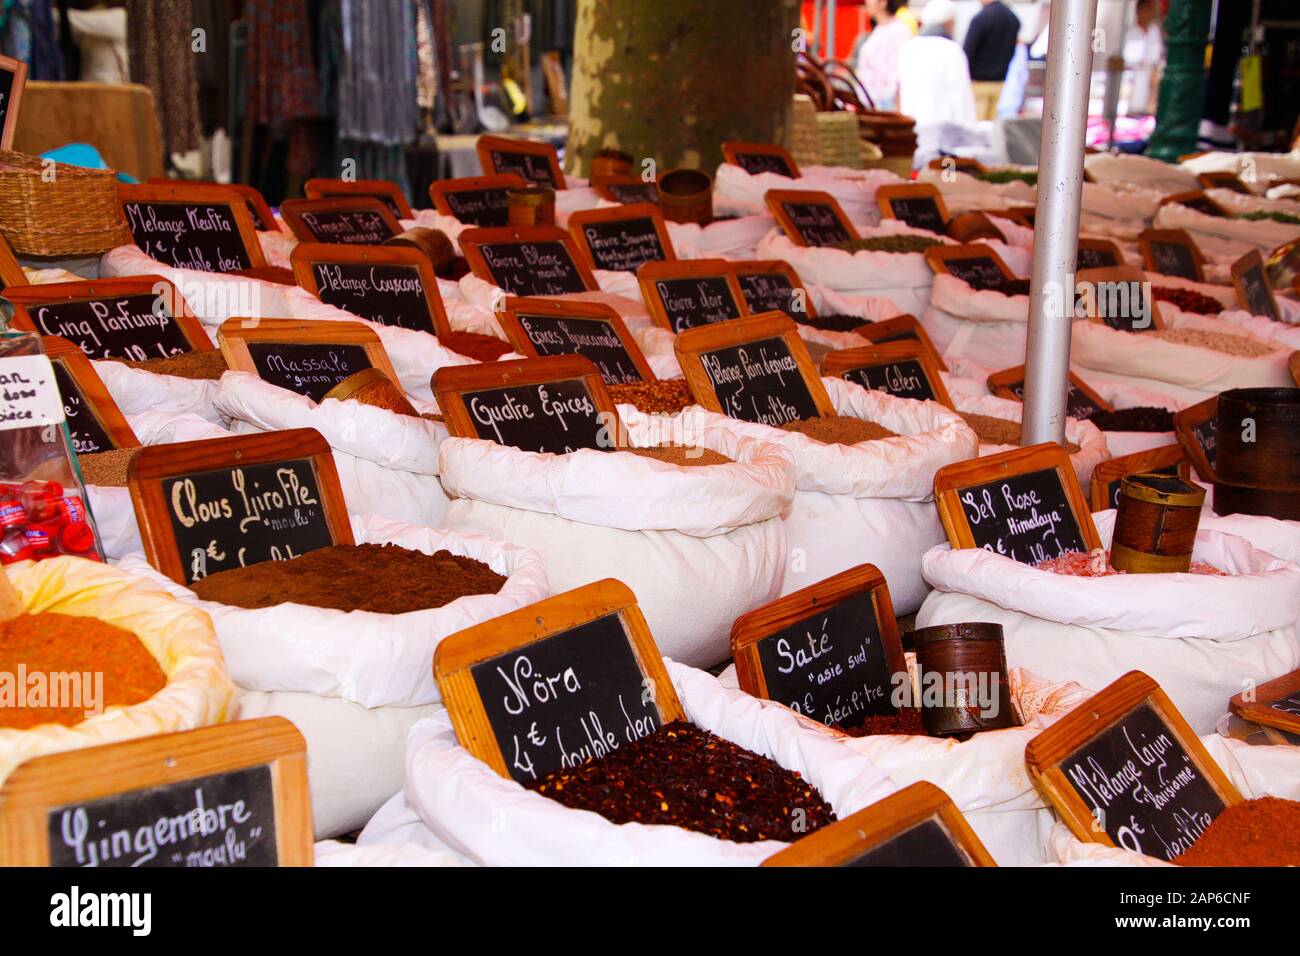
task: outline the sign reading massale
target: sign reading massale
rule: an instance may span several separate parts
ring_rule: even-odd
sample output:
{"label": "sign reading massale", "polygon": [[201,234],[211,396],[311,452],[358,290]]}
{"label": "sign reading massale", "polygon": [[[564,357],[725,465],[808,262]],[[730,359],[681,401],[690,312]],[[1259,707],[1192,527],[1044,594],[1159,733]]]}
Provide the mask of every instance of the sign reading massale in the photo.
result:
{"label": "sign reading massale", "polygon": [[329,445],[314,428],[283,431],[147,447],[138,454],[129,467],[129,485],[147,557],[155,568],[185,586],[216,572],[272,560],[287,560],[319,548],[353,543],[352,532]]}
{"label": "sign reading massale", "polygon": [[204,185],[140,185],[118,184],[118,195],[128,227],[137,246],[152,258],[174,267],[224,273],[267,266],[244,196],[227,187]]}

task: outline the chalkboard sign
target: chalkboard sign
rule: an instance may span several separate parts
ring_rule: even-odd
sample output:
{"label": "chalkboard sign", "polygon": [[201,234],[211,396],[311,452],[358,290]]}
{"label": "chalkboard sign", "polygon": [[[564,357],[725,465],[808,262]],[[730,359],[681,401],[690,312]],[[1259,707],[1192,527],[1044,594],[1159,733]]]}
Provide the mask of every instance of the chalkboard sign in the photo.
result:
{"label": "chalkboard sign", "polygon": [[307,782],[305,744],[300,733],[284,718],[272,717],[144,738],[39,757],[22,764],[8,777],[0,794],[0,866],[219,868],[311,865],[313,854],[311,812]]}
{"label": "chalkboard sign", "polygon": [[1076,274],[1076,315],[1120,331],[1136,333],[1166,328],[1159,309],[1150,289],[1150,283],[1142,271],[1132,267],[1125,266],[1111,269],[1084,270]]}
{"label": "chalkboard sign", "polygon": [[1076,271],[1098,268],[1112,268],[1124,264],[1123,256],[1116,244],[1109,240],[1081,237],[1078,241],[1076,259]]}
{"label": "chalkboard sign", "polygon": [[1132,474],[1151,473],[1169,475],[1189,480],[1188,461],[1180,445],[1172,444],[1110,459],[1099,463],[1093,470],[1090,480],[1090,507],[1096,512],[1118,507],[1119,495],[1123,478]]}
{"label": "chalkboard sign", "polygon": [[20,60],[0,55],[0,149],[10,150],[12,145],[28,70],[27,64]]}
{"label": "chalkboard sign", "polygon": [[675,333],[741,317],[745,312],[744,301],[730,263],[719,258],[683,261],[646,263],[636,272],[642,296],[654,323]]}
{"label": "chalkboard sign", "polygon": [[[1099,411],[1112,411],[1113,407],[1077,376],[1072,371],[1069,375],[1066,398],[1066,415],[1071,418],[1085,420]],[[988,388],[996,396],[1020,402],[1024,402],[1026,367],[1022,365],[990,374],[987,379]]]}
{"label": "chalkboard sign", "polygon": [[682,710],[633,593],[621,582],[605,579],[550,598],[454,634],[440,642],[434,655],[434,673],[460,744],[499,773],[527,786],[561,767],[576,767],[650,734],[664,724],[684,718]]}
{"label": "chalkboard sign", "polygon": [[1264,316],[1274,321],[1282,321],[1281,316],[1265,267],[1262,257],[1258,250],[1253,250],[1233,263],[1231,271],[1238,304],[1252,315]]}
{"label": "chalkboard sign", "polygon": [[877,203],[884,218],[897,219],[914,228],[941,234],[945,232],[949,217],[942,195],[934,185],[927,183],[914,183],[879,187],[876,193]]}
{"label": "chalkboard sign", "polygon": [[186,585],[217,572],[273,560],[286,560],[323,547],[354,542],[329,445],[313,428],[145,447],[131,462],[129,483],[147,557],[153,566],[180,583]]}
{"label": "chalkboard sign", "polygon": [[265,381],[320,402],[330,390],[356,373],[371,367],[365,348],[358,345],[320,345],[300,343],[249,342],[248,349],[258,375]]}
{"label": "chalkboard sign", "polygon": [[344,198],[362,197],[379,200],[397,219],[413,219],[415,215],[404,194],[397,184],[386,180],[369,179],[361,180],[346,180],[334,178],[314,178],[306,180],[303,187],[304,195],[309,199]]}
{"label": "chalkboard sign", "polygon": [[888,589],[882,574],[872,565],[859,565],[737,617],[732,627],[731,641],[740,689],[754,696],[777,701],[820,723],[847,728],[859,727],[868,715],[896,713],[893,691],[908,676]]}
{"label": "chalkboard sign", "polygon": [[787,236],[794,245],[811,247],[830,246],[860,238],[835,198],[827,192],[807,190],[769,190],[765,195],[765,202]]}
{"label": "chalkboard sign", "polygon": [[981,548],[1022,563],[1035,564],[1068,552],[1086,552],[1100,547],[1100,540],[1067,453],[1056,443],[1046,443],[942,467],[935,475],[935,491],[941,518],[953,549]]}
{"label": "chalkboard sign", "polygon": [[569,219],[569,229],[581,254],[591,268],[612,271],[634,272],[646,262],[676,259],[664,221],[656,205],[646,203],[606,209],[585,210],[573,213]]}
{"label": "chalkboard sign", "polygon": [[594,186],[598,194],[608,201],[627,205],[659,202],[659,193],[657,185],[654,181],[643,181],[639,177],[628,176],[624,177],[611,177]]}
{"label": "chalkboard sign", "polygon": [[1250,190],[1236,174],[1226,171],[1202,173],[1197,175],[1198,184],[1205,190],[1218,188],[1227,189],[1243,195],[1253,195]]}
{"label": "chalkboard sign", "polygon": [[17,287],[5,291],[15,306],[13,324],[16,328],[62,337],[77,344],[89,358],[140,361],[213,348],[209,339],[173,285],[162,277],[145,276]]}
{"label": "chalkboard sign", "polygon": [[1240,693],[1231,699],[1229,705],[1230,711],[1241,718],[1266,727],[1276,728],[1290,734],[1300,734],[1300,671],[1293,672],[1263,683],[1251,690]]}
{"label": "chalkboard sign", "polygon": [[118,193],[124,216],[134,242],[147,256],[171,266],[209,272],[228,273],[266,265],[245,200],[229,189],[217,186],[172,186],[119,184]]}
{"label": "chalkboard sign", "polygon": [[794,179],[799,178],[801,174],[789,152],[779,145],[736,141],[727,141],[722,144],[724,158],[727,163],[738,166],[751,175],[770,173]]}
{"label": "chalkboard sign", "polygon": [[483,173],[487,175],[515,174],[532,184],[560,190],[567,188],[565,178],[559,167],[556,149],[549,144],[503,137],[484,135],[477,140],[476,149]]}
{"label": "chalkboard sign", "polygon": [[1218,814],[1241,798],[1155,681],[1135,670],[1118,679],[1029,742],[1025,752],[1028,768],[1075,836],[1084,841],[1108,844],[1168,861],[1190,848]]}
{"label": "chalkboard sign", "polygon": [[378,324],[445,336],[451,331],[432,264],[417,248],[399,246],[375,247],[299,242],[290,255],[296,282],[326,303]]}
{"label": "chalkboard sign", "polygon": [[1190,234],[1181,229],[1148,229],[1139,234],[1139,244],[1146,271],[1200,282],[1204,280],[1201,254]]}
{"label": "chalkboard sign", "polygon": [[867,322],[853,331],[859,335],[876,345],[906,342],[919,342],[941,371],[949,370],[942,357],[934,347],[926,331],[914,316],[905,314],[894,318],[872,322]]}
{"label": "chalkboard sign", "polygon": [[655,378],[637,344],[628,333],[620,317],[611,307],[603,304],[520,298],[507,298],[503,312],[498,314],[498,320],[515,350],[526,357],[541,357],[578,354],[595,364],[605,384],[620,384],[651,380]]}
{"label": "chalkboard sign", "polygon": [[51,360],[74,452],[81,456],[114,449],[138,447],[140,443],[88,359],[78,346],[64,339],[46,336],[42,341],[42,348]]}
{"label": "chalkboard sign", "polygon": [[927,262],[934,273],[952,275],[977,290],[994,289],[1000,291],[1007,281],[1014,277],[994,248],[980,243],[934,246],[925,251]]}
{"label": "chalkboard sign", "polygon": [[734,272],[747,312],[754,314],[772,311],[783,312],[798,323],[816,314],[807,291],[798,275],[790,265],[782,260],[765,261],[747,261],[734,263]]}
{"label": "chalkboard sign", "polygon": [[1217,411],[1218,399],[1217,395],[1175,413],[1174,420],[1176,437],[1192,463],[1199,478],[1205,482],[1215,481],[1215,469],[1217,454]]}
{"label": "chalkboard sign", "polygon": [[1181,205],[1208,216],[1224,219],[1227,215],[1219,205],[1202,191],[1190,191],[1166,196],[1161,201],[1161,205],[1170,204],[1176,204]]}
{"label": "chalkboard sign", "polygon": [[462,232],[459,241],[467,261],[475,275],[500,287],[510,296],[551,296],[592,290],[598,287],[588,268],[578,257],[569,233],[555,227],[527,227],[529,228],[473,229]]}
{"label": "chalkboard sign", "polygon": [[578,354],[553,357],[440,368],[433,377],[433,388],[452,437],[477,438],[538,453],[566,454],[581,449],[611,450],[622,445],[618,419],[599,372],[591,362]]}
{"label": "chalkboard sign", "polygon": [[824,374],[841,378],[869,389],[883,391],[901,398],[936,401],[951,408],[952,404],[937,367],[929,354],[921,343],[913,341],[892,343],[834,351],[827,354],[821,362]]}
{"label": "chalkboard sign", "polygon": [[438,181],[430,185],[429,193],[436,210],[441,214],[451,216],[470,226],[485,228],[500,228],[508,225],[508,193],[510,189],[522,188],[527,185],[523,178],[513,173],[497,176],[468,177]]}
{"label": "chalkboard sign", "polygon": [[400,223],[388,208],[379,200],[365,197],[350,198],[285,200],[280,207],[281,216],[295,236],[302,242],[354,245],[380,245],[402,232]]}
{"label": "chalkboard sign", "polygon": [[997,865],[960,812],[944,792],[929,782],[921,781],[832,824],[802,838],[763,862],[762,866],[837,867],[989,867]]}

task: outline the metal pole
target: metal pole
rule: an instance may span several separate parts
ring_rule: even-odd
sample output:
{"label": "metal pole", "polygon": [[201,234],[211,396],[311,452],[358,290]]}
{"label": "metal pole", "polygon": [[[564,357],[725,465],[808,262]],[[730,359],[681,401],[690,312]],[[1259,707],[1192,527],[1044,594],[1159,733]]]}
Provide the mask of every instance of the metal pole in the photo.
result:
{"label": "metal pole", "polygon": [[1042,125],[1026,357],[1026,376],[1023,416],[1024,444],[1064,440],[1071,329],[1074,311],[1074,286],[1091,62],[1091,43],[1098,0],[1056,0],[1051,4],[1046,85]]}
{"label": "metal pole", "polygon": [[835,52],[835,41],[837,10],[837,0],[828,0],[827,5],[827,40],[828,46],[827,61],[836,59]]}
{"label": "metal pole", "polygon": [[820,50],[822,61],[826,59],[825,55],[824,38],[822,18],[822,0],[815,0],[812,23],[813,35],[813,50]]}

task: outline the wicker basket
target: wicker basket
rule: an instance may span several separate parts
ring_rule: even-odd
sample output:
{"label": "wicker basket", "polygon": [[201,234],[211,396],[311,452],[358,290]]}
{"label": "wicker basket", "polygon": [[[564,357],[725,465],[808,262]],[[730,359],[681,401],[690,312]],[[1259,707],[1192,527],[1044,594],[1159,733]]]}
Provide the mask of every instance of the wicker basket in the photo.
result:
{"label": "wicker basket", "polygon": [[815,106],[809,96],[796,94],[794,99],[788,136],[786,145],[797,166],[812,166],[821,164],[821,142]]}
{"label": "wicker basket", "polygon": [[860,135],[857,114],[843,111],[817,112],[816,117],[820,140],[820,148],[823,165],[846,167],[857,169],[862,168],[862,153],[860,145]]}
{"label": "wicker basket", "polygon": [[117,181],[114,172],[60,164],[50,164],[38,157],[12,151],[0,151],[0,232],[16,254],[28,256],[59,257],[97,254],[131,241],[117,196]]}

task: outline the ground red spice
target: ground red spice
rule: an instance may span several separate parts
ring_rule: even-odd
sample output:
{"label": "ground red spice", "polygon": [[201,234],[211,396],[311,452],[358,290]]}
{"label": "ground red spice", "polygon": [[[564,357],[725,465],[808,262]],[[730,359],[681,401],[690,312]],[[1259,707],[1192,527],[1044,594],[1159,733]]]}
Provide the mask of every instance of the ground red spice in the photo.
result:
{"label": "ground red spice", "polygon": [[1167,301],[1186,312],[1205,315],[1216,315],[1225,308],[1216,300],[1194,290],[1175,287],[1152,286],[1152,295],[1159,301]]}
{"label": "ground red spice", "polygon": [[[71,726],[85,720],[89,706],[129,706],[145,701],[166,686],[166,676],[156,660],[135,634],[95,618],[54,613],[23,614],[0,624],[0,728],[22,729],[51,722]],[[81,706],[26,706],[30,704],[65,704],[71,701],[51,699],[48,674],[89,674],[103,674],[101,701],[88,700],[86,693],[95,694],[94,687],[81,686]],[[35,687],[31,679],[36,674],[45,675],[45,699],[35,698]],[[24,666],[28,681],[19,682],[19,665]]]}
{"label": "ground red spice", "polygon": [[701,446],[664,445],[656,447],[625,449],[626,452],[640,456],[683,467],[694,467],[709,466],[732,463],[733,459]]}
{"label": "ground red spice", "polygon": [[868,715],[860,726],[848,727],[834,725],[836,729],[851,737],[860,737],[882,735],[926,735],[920,708],[901,708],[896,714]]}
{"label": "ground red spice", "polygon": [[472,332],[456,331],[438,338],[441,345],[458,354],[484,362],[495,362],[503,355],[513,350],[509,343],[495,337]]}
{"label": "ground red spice", "polygon": [[607,386],[610,395],[615,404],[632,404],[639,410],[648,414],[674,414],[695,403],[694,399],[684,378],[633,383],[617,384]]}
{"label": "ground red spice", "polygon": [[191,585],[199,598],[242,608],[259,608],[291,603],[349,611],[358,610],[395,614],[443,606],[462,596],[497,593],[507,580],[484,563],[443,550],[430,555],[395,545],[339,545],[318,549],[287,561],[266,561],[247,567],[218,572]]}
{"label": "ground red spice", "polygon": [[157,374],[192,379],[219,379],[228,368],[223,353],[219,350],[199,351],[187,352],[168,357],[162,357],[141,361],[122,361],[124,365],[145,370]]}
{"label": "ground red spice", "polygon": [[568,807],[593,811],[614,822],[674,825],[743,844],[768,839],[790,842],[835,821],[835,814],[817,790],[792,771],[685,721],[669,723],[651,734],[577,768],[554,771],[529,787]]}
{"label": "ground red spice", "polygon": [[1185,866],[1248,866],[1267,867],[1300,866],[1300,802],[1271,797],[1265,797],[1234,804],[1220,813],[1190,849],[1173,859],[1173,863]]}
{"label": "ground red spice", "polygon": [[780,426],[783,430],[800,433],[817,442],[852,445],[862,442],[897,436],[894,432],[874,422],[847,416],[822,416],[803,420],[796,420]]}

